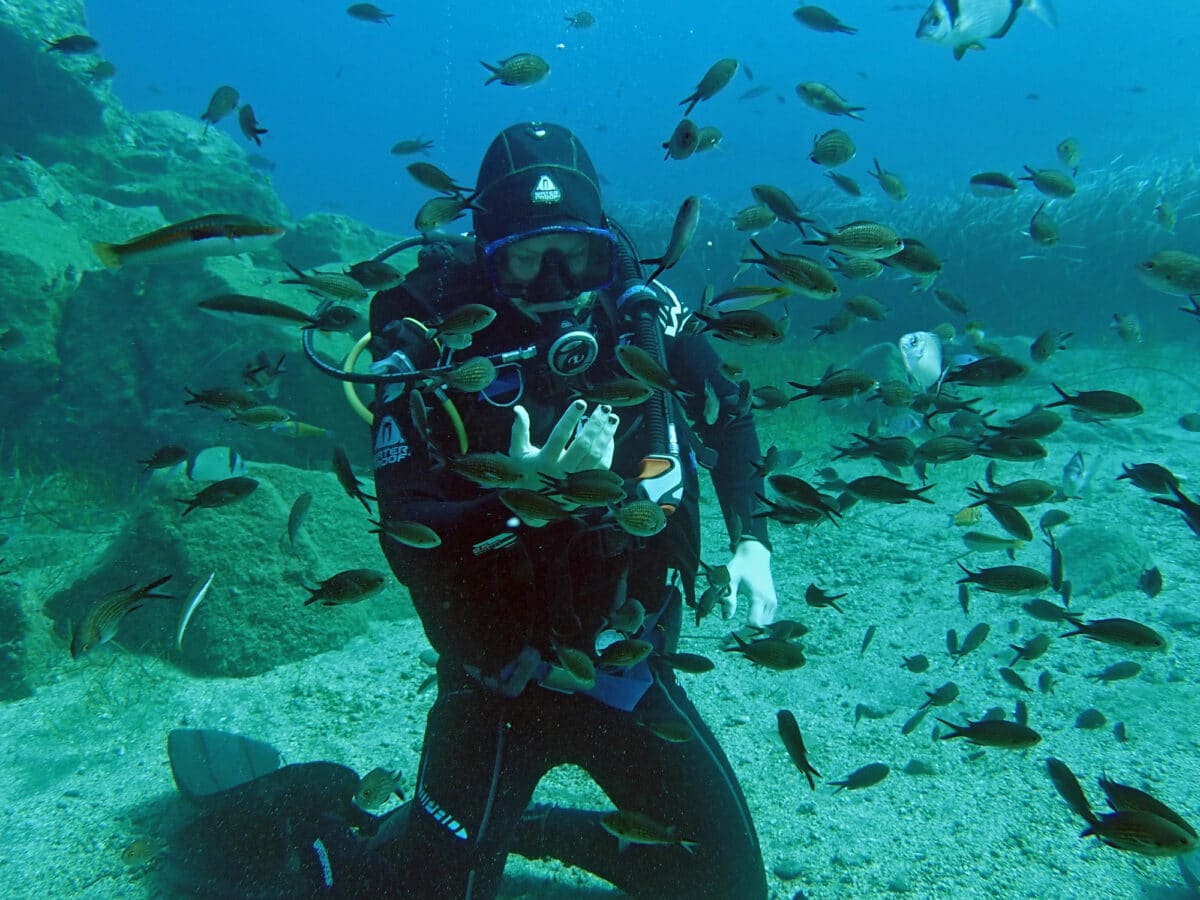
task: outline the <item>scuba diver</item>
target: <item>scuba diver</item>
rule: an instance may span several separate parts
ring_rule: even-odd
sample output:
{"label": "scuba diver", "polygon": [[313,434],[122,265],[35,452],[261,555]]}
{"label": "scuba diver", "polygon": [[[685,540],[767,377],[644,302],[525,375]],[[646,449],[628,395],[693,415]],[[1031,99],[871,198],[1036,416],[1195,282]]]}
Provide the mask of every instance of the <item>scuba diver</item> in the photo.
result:
{"label": "scuba diver", "polygon": [[[705,336],[681,329],[687,314],[669,289],[644,281],[633,242],[602,209],[596,169],[573,132],[551,123],[522,123],[505,129],[485,151],[472,200],[475,239],[436,236],[423,242],[417,265],[400,286],[375,294],[370,311],[372,375],[378,377],[372,436],[382,551],[409,593],[438,659],[436,700],[430,710],[413,798],[380,821],[365,821],[342,803],[311,822],[294,821],[278,842],[289,847],[297,896],[488,898],[496,896],[508,853],[575,864],[638,897],[766,898],[767,888],[759,844],[743,793],[720,746],[676,679],[672,668],[685,602],[695,607],[699,548],[698,463],[708,467],[731,539],[722,611],[727,619],[746,595],[750,625],[771,623],[776,605],[765,519],[752,516],[762,481],[753,464],[761,455],[754,423]],[[541,777],[564,763],[586,770],[617,809],[585,810],[530,803]],[[440,376],[479,356],[497,365],[494,381],[457,388]],[[184,793],[216,791],[206,768],[195,791],[186,790],[188,746],[204,740],[180,735],[172,762]],[[391,536],[401,523],[420,523],[441,539],[419,545]],[[639,502],[667,514],[619,521],[623,508]],[[266,749],[265,775],[295,787],[278,764]],[[315,771],[337,782],[346,771],[330,763]],[[556,502],[527,507],[535,490]]]}

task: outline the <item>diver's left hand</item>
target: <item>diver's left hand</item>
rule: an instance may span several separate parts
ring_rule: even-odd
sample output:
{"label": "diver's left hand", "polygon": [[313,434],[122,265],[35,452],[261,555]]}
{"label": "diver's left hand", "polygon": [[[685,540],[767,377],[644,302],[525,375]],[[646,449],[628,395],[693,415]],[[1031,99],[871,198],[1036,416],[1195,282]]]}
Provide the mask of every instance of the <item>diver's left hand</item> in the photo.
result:
{"label": "diver's left hand", "polygon": [[513,406],[514,422],[511,435],[509,456],[521,471],[523,487],[538,489],[543,487],[542,475],[558,478],[581,470],[611,467],[615,445],[615,433],[620,421],[609,406],[599,405],[585,419],[586,404],[582,399],[571,402],[542,447],[531,444],[529,414],[522,405]]}
{"label": "diver's left hand", "polygon": [[746,595],[751,602],[747,618],[748,624],[764,627],[774,620],[778,602],[770,566],[771,553],[765,545],[754,539],[745,539],[738,544],[727,566],[730,576],[729,590],[722,602],[722,617],[728,619],[736,613],[739,595]]}

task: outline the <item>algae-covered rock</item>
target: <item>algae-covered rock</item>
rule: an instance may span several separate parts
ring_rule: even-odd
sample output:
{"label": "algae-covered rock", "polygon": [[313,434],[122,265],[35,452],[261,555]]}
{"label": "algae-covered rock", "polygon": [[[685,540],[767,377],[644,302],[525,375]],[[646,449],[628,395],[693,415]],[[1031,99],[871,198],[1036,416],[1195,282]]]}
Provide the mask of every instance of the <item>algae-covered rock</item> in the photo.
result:
{"label": "algae-covered rock", "polygon": [[[202,125],[196,118],[165,110],[135,114],[115,110],[108,115],[109,130],[99,136],[60,147],[60,167],[71,166],[71,181],[80,190],[122,206],[157,206],[169,222],[217,212],[232,212],[284,226],[292,217],[269,183],[249,165],[246,154],[229,136],[214,128],[202,135]],[[105,238],[117,242],[136,236],[132,234]]]}
{"label": "algae-covered rock", "polygon": [[[63,357],[58,379],[45,383],[57,389],[31,400],[28,415],[36,415],[42,425],[22,438],[62,461],[117,464],[144,456],[160,445],[170,443],[193,447],[230,443],[247,457],[310,466],[314,460],[329,460],[334,439],[351,449],[367,440],[365,427],[344,402],[339,384],[321,373],[303,358],[299,325],[251,316],[209,313],[197,304],[218,294],[247,294],[284,302],[311,314],[319,302],[301,287],[279,284],[284,274],[267,252],[260,257],[237,256],[86,272],[64,309],[54,342]],[[227,412],[187,404],[189,392],[215,388],[248,388],[246,373],[257,366],[260,355],[274,368],[282,357],[284,373],[256,397],[260,403],[285,407],[296,420],[326,430],[327,435],[300,439],[287,432],[258,430],[233,421]],[[315,336],[316,349],[331,359],[341,360],[353,345],[354,338],[341,334]]]}
{"label": "algae-covered rock", "polygon": [[[301,218],[275,246],[287,261],[302,269],[321,266],[340,261],[347,266],[370,258],[401,240],[397,236],[380,232],[363,223],[349,217],[328,213],[315,213]],[[404,272],[415,260],[406,265],[402,258],[388,260]],[[330,266],[330,270],[340,270]]]}
{"label": "algae-covered rock", "polygon": [[[62,643],[99,599],[115,589],[148,584],[168,575],[173,576],[158,589],[174,599],[152,599],[123,618],[116,639],[120,647],[97,647],[74,664],[85,665],[90,656],[123,651],[163,656],[201,675],[247,676],[344,645],[349,638],[365,631],[369,617],[394,618],[413,614],[406,594],[389,573],[375,538],[368,534],[365,511],[342,491],[332,474],[308,472],[277,465],[259,465],[250,472],[259,485],[245,500],[220,508],[197,508],[184,516],[185,502],[207,484],[188,481],[182,473],[160,473],[148,483],[118,532],[106,540],[97,558],[66,587],[51,595],[41,610],[25,609],[25,616],[43,614],[54,623]],[[305,604],[310,586],[350,568],[375,568],[387,576],[384,591],[359,603],[333,607]],[[306,491],[314,494],[310,512],[293,546],[287,536],[288,514],[295,497]],[[213,580],[177,645],[178,626],[187,603],[211,572]]]}
{"label": "algae-covered rock", "polygon": [[0,283],[0,335],[6,335],[0,343],[0,373],[6,389],[0,393],[0,416],[9,421],[21,421],[27,405],[57,379],[59,330],[66,306],[88,264],[88,252],[70,227],[46,208],[38,197],[0,202]]}
{"label": "algae-covered rock", "polygon": [[1071,581],[1074,595],[1078,597],[1099,599],[1134,588],[1149,554],[1133,530],[1107,527],[1100,525],[1071,522],[1068,527],[1056,531],[1056,541],[1063,557],[1065,578]]}
{"label": "algae-covered rock", "polygon": [[0,106],[0,141],[5,155],[15,152],[38,156],[48,139],[96,134],[103,130],[104,102],[96,90],[88,73],[99,57],[88,55],[77,57],[48,52],[44,41],[87,31],[82,2],[58,2],[54,0],[23,0],[0,4],[0,79],[6,99]]}

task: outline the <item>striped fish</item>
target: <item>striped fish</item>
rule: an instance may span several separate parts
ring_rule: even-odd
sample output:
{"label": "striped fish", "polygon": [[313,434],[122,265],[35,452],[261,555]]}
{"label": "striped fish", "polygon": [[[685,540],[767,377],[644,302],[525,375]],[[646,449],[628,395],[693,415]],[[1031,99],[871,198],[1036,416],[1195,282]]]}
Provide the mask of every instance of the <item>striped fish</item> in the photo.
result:
{"label": "striped fish", "polygon": [[303,284],[316,294],[335,300],[362,301],[368,299],[369,293],[359,282],[350,276],[340,273],[315,271],[311,274],[306,274],[290,263],[286,263],[295,275],[295,279],[282,279],[280,284]]}
{"label": "striped fish", "polygon": [[93,252],[106,267],[115,269],[130,263],[150,264],[221,255],[231,255],[263,249],[284,233],[283,227],[257,221],[242,215],[221,213],[198,217],[163,227],[120,244],[99,241],[92,244]]}
{"label": "striped fish", "polygon": [[146,599],[175,599],[172,595],[154,593],[156,589],[171,579],[172,575],[168,575],[140,588],[129,585],[107,595],[99,601],[87,612],[72,636],[70,650],[73,659],[78,659],[95,647],[112,639],[115,635],[124,616],[130,612],[141,607]]}

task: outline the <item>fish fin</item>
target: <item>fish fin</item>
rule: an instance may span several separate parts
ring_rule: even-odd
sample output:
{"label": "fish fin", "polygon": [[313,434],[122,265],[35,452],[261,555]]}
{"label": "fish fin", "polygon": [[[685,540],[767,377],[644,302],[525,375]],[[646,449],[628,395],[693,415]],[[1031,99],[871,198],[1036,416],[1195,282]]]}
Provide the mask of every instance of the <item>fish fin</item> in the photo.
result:
{"label": "fish fin", "polygon": [[985,479],[988,486],[994,489],[997,485],[995,479],[995,461],[993,460],[987,464],[985,471]]}
{"label": "fish fin", "polygon": [[119,246],[108,242],[97,241],[92,244],[93,251],[97,257],[106,268],[116,269],[122,265],[119,253]]}
{"label": "fish fin", "polygon": [[1039,19],[1047,26],[1056,30],[1058,21],[1056,11],[1050,0],[1022,0],[1021,5],[1025,6],[1030,12]]}
{"label": "fish fin", "polygon": [[951,729],[951,733],[946,735],[941,735],[939,739],[944,740],[950,739],[964,735],[968,729],[950,722],[939,717],[935,717],[936,721]]}
{"label": "fish fin", "polygon": [[[1051,779],[1057,791],[1073,810],[1092,826],[1096,825],[1099,821],[1092,809],[1074,773],[1061,761],[1052,757],[1047,760],[1047,768]],[[1085,831],[1085,835],[1093,832],[1090,827]]]}

